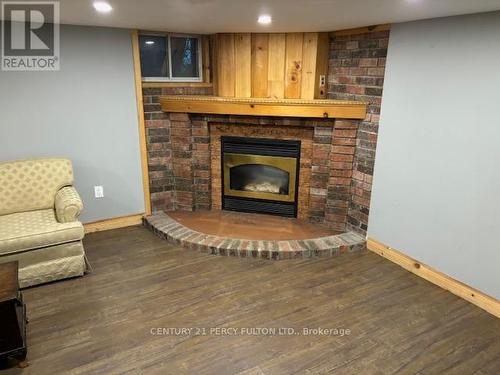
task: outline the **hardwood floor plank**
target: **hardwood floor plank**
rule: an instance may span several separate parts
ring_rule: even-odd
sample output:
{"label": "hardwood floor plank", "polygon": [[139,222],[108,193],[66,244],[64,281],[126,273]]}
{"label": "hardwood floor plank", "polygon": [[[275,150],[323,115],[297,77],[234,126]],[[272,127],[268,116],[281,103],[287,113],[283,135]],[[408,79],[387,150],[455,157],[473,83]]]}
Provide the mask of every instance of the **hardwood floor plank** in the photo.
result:
{"label": "hardwood floor plank", "polygon": [[[132,227],[86,235],[85,247],[95,272],[84,277],[29,288],[24,291],[30,322],[28,326],[28,369],[10,368],[3,371],[7,374],[233,374],[243,375],[300,374],[447,374],[498,374],[500,370],[500,321],[484,311],[371,253],[346,254],[341,257],[300,259],[279,262],[207,255],[168,244],[142,227]],[[297,335],[222,335],[214,329],[281,328],[294,328]],[[303,328],[349,328],[346,335],[303,335]],[[152,329],[204,328],[207,334],[152,334]]]}

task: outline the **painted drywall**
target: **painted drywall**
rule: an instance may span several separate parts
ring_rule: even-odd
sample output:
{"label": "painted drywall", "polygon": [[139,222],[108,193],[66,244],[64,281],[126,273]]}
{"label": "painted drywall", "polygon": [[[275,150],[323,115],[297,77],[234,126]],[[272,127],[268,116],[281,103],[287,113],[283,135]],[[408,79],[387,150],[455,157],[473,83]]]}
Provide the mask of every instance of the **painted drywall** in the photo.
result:
{"label": "painted drywall", "polygon": [[500,244],[497,237],[500,220],[500,119],[498,110],[500,95],[500,12],[429,20],[394,25],[391,30],[384,87],[368,232],[368,236],[378,240],[456,279],[496,298],[500,298]]}
{"label": "painted drywall", "polygon": [[[130,32],[128,30],[91,27],[61,26],[61,71],[49,72],[12,72],[0,71],[0,160],[8,160],[52,156],[59,156],[71,159],[74,167],[76,186],[84,202],[84,211],[81,218],[84,223],[103,219],[140,213],[144,212],[143,192],[138,133],[138,126]],[[94,199],[94,185],[103,185],[105,198]]]}

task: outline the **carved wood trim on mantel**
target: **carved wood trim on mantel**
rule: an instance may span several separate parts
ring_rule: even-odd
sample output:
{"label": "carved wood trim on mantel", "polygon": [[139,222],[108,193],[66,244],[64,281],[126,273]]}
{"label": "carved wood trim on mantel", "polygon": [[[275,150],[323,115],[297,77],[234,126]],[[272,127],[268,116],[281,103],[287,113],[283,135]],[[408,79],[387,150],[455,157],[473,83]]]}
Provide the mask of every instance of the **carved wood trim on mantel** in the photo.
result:
{"label": "carved wood trim on mantel", "polygon": [[280,99],[258,98],[242,98],[207,96],[197,96],[168,95],[159,97],[162,111],[167,112],[197,113],[214,114],[292,117],[317,118],[335,118],[364,119],[366,115],[367,103],[364,102],[320,99],[306,100],[302,99]]}

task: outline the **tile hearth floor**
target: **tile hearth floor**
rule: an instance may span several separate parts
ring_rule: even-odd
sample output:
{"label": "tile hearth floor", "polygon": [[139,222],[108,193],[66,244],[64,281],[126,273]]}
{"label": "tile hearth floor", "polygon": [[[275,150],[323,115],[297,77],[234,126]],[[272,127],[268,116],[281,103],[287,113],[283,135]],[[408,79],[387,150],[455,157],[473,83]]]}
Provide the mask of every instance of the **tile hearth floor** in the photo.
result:
{"label": "tile hearth floor", "polygon": [[277,260],[309,257],[314,256],[327,257],[336,256],[346,252],[361,251],[365,249],[365,238],[353,232],[337,234],[320,225],[315,225],[294,219],[287,219],[253,214],[208,212],[202,211],[188,213],[170,212],[158,212],[143,219],[143,224],[160,237],[188,248],[215,255],[270,259]]}
{"label": "tile hearth floor", "polygon": [[211,211],[198,211],[194,212],[182,211],[166,211],[167,215],[187,227],[198,232],[224,237],[233,237],[237,234],[238,238],[251,240],[301,240],[319,237],[323,237],[340,234],[320,224],[313,224],[305,220],[260,214],[242,213],[240,212],[217,210]]}

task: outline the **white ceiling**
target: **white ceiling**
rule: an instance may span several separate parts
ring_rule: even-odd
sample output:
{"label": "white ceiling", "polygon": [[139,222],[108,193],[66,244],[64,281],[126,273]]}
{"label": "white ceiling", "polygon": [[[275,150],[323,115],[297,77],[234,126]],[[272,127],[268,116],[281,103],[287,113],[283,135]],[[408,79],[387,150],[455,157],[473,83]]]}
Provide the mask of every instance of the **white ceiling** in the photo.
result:
{"label": "white ceiling", "polygon": [[[61,24],[93,25],[179,32],[204,33],[227,32],[279,32],[302,31],[331,31],[349,28],[463,14],[500,10],[500,0],[264,0],[108,0],[114,9],[110,14],[98,14],[92,7],[92,0],[61,0]],[[260,26],[256,21],[258,14],[269,13],[273,18],[273,23],[268,26]]]}

